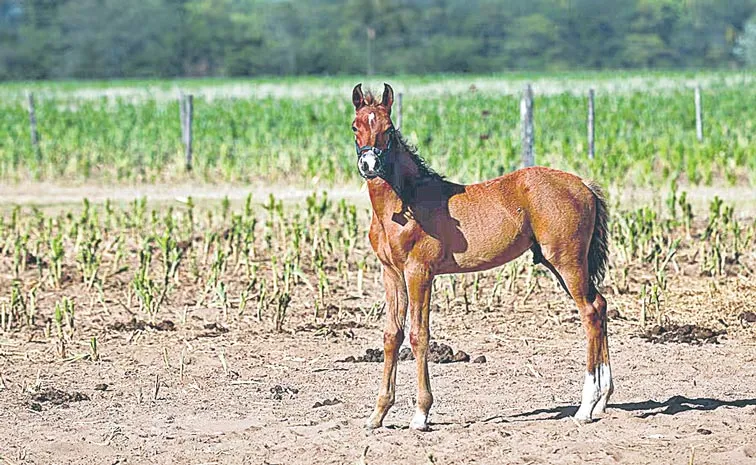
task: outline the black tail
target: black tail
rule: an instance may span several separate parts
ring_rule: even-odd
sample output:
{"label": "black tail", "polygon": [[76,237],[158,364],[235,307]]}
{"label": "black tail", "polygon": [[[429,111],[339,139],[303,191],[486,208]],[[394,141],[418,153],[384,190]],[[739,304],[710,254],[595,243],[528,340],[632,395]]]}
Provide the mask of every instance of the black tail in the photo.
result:
{"label": "black tail", "polygon": [[602,189],[595,183],[586,181],[585,184],[590,189],[594,196],[596,201],[596,215],[594,227],[588,253],[588,262],[589,276],[594,289],[596,291],[604,279],[608,258],[609,237],[608,224],[608,219],[609,213]]}

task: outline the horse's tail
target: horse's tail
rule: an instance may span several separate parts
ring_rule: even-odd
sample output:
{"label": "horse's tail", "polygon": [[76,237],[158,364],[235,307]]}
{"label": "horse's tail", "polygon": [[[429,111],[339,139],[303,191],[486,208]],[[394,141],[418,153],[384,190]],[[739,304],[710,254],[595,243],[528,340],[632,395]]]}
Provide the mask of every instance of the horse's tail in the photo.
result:
{"label": "horse's tail", "polygon": [[599,185],[590,181],[584,181],[585,185],[589,188],[595,199],[596,216],[591,240],[588,252],[588,263],[589,277],[592,284],[593,290],[597,290],[603,281],[607,265],[608,257],[609,240],[608,221],[609,213],[603,191]]}

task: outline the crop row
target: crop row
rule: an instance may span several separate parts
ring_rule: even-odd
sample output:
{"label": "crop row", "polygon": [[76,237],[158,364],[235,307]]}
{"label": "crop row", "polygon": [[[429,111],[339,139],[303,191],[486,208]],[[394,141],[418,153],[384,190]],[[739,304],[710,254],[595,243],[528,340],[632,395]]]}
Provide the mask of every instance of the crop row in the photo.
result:
{"label": "crop row", "polygon": [[[210,309],[218,320],[227,324],[241,320],[256,322],[263,330],[290,331],[296,329],[288,324],[294,310],[296,322],[318,324],[343,321],[344,301],[358,302],[357,320],[377,319],[381,312],[380,266],[366,242],[368,212],[345,201],[333,201],[325,195],[312,195],[301,205],[286,207],[274,196],[257,205],[251,198],[236,208],[226,199],[213,208],[197,208],[191,199],[181,205],[152,207],[143,199],[119,207],[110,202],[97,206],[85,201],[81,207],[49,215],[37,209],[17,208],[0,217],[0,332],[41,331],[55,344],[61,357],[97,357],[97,335],[80,332],[80,309],[90,316],[99,312],[135,318],[154,325],[167,316],[184,315],[197,309]],[[666,319],[671,279],[686,276],[702,279],[714,286],[723,279],[752,280],[756,263],[756,221],[737,219],[733,208],[715,197],[707,214],[695,218],[685,192],[673,190],[661,210],[648,207],[616,212],[611,223],[611,262],[605,285],[615,295],[631,295],[635,304],[629,309],[642,324]],[[467,275],[439,277],[435,282],[433,304],[442,309],[465,311],[477,308],[495,308],[515,293],[524,299],[552,280],[548,272],[523,257],[495,270]]]}
{"label": "crop row", "polygon": [[[350,124],[353,113],[348,95],[332,97],[194,98],[193,132],[194,172],[185,174],[178,101],[132,100],[125,98],[100,98],[38,97],[36,109],[40,142],[38,151],[31,144],[28,110],[21,98],[0,102],[0,180],[162,182],[191,179],[213,182],[279,181],[307,186],[315,178],[329,184],[353,183],[359,178],[354,163]],[[586,97],[572,94],[540,95],[535,86],[535,163],[565,169],[613,185],[658,186],[674,180],[687,184],[744,185],[756,183],[755,126],[756,86],[747,84],[704,89],[704,141],[696,141],[693,92],[685,89],[661,93],[596,93],[596,159],[587,159],[586,128]],[[454,94],[432,93],[414,96],[410,87],[404,95],[402,131],[433,167],[453,180],[468,183],[500,175],[520,166],[519,96],[474,90]]]}

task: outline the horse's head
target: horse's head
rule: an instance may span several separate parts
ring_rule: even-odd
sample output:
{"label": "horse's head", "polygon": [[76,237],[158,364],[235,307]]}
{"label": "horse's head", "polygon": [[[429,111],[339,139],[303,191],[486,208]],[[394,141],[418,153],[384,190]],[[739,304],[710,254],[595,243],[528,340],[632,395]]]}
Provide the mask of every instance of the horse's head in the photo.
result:
{"label": "horse's head", "polygon": [[355,109],[355,118],[352,124],[352,129],[354,133],[358,159],[357,162],[360,173],[364,178],[369,179],[385,175],[388,167],[387,157],[391,153],[394,127],[390,117],[394,96],[393,89],[388,84],[384,84],[384,90],[381,100],[377,101],[371,93],[363,94],[360,83],[353,89],[352,98]]}

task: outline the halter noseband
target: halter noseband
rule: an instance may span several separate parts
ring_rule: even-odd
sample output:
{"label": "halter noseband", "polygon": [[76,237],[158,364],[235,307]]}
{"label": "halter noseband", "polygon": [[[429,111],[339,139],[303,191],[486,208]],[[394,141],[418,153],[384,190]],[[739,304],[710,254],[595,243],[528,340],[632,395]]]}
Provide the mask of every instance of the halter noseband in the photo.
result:
{"label": "halter noseband", "polygon": [[378,157],[382,156],[389,153],[391,149],[393,136],[395,131],[393,124],[385,133],[388,137],[388,143],[385,149],[380,149],[377,147],[368,145],[360,147],[355,139],[356,152],[359,157],[368,152],[371,151]]}

